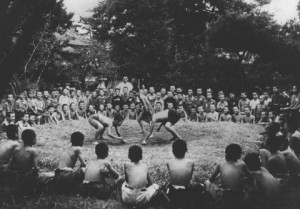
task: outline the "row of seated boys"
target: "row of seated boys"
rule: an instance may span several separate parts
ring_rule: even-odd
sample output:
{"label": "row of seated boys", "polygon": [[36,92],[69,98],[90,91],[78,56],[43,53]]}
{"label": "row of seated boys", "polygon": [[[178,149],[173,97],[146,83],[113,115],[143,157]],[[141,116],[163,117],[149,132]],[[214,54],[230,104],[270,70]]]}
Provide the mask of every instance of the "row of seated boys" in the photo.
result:
{"label": "row of seated boys", "polygon": [[[144,205],[166,196],[160,185],[153,184],[146,164],[141,162],[142,158],[142,151],[141,147],[134,145],[129,148],[128,156],[131,161],[124,164],[125,181],[121,178],[121,174],[113,167],[107,158],[109,154],[109,147],[104,143],[100,143],[95,146],[96,159],[86,164],[82,151],[82,147],[84,143],[84,135],[79,132],[74,132],[71,136],[71,146],[62,153],[59,160],[58,167],[55,171],[54,182],[62,188],[73,188],[76,184],[81,186],[83,194],[96,197],[102,199],[108,199],[111,193],[122,183],[122,199],[125,204],[139,206]],[[216,204],[224,203],[229,204],[245,204],[250,202],[257,197],[261,197],[271,200],[280,194],[280,183],[273,175],[279,178],[277,171],[281,171],[281,164],[285,162],[285,168],[284,173],[291,173],[295,172],[294,165],[286,162],[285,155],[278,151],[281,144],[280,138],[274,136],[270,137],[268,142],[271,154],[265,163],[266,167],[261,167],[260,156],[258,153],[249,153],[245,156],[244,161],[241,160],[242,148],[236,144],[231,144],[226,147],[225,152],[225,161],[219,164],[209,180],[205,182],[206,194],[210,194]],[[22,132],[22,143],[18,143],[16,127],[11,125],[7,127],[7,139],[2,139],[0,145],[1,179],[5,179],[7,172],[13,172],[24,177],[28,183],[34,184],[39,181],[45,181],[45,177],[38,167],[38,150],[32,146],[36,143],[36,136],[34,130],[29,129]],[[176,140],[172,145],[172,150],[175,158],[166,163],[169,175],[169,184],[165,190],[167,198],[174,205],[183,204],[197,203],[205,192],[202,184],[193,184],[192,180],[195,164],[193,160],[185,158],[187,150],[187,143],[183,140]],[[220,176],[220,184],[217,185],[217,176]],[[80,167],[76,166],[77,161],[80,161]],[[295,162],[300,164],[297,158]]]}

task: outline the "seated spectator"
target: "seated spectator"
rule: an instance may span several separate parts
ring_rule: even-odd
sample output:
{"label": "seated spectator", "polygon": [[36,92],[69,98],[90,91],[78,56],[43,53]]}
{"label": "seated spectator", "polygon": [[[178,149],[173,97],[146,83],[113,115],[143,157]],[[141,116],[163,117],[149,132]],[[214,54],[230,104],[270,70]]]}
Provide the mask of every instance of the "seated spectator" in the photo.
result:
{"label": "seated spectator", "polygon": [[21,129],[19,130],[24,130],[30,128],[28,129],[32,128],[28,122],[29,122],[29,115],[28,113],[24,113],[22,117],[22,120],[19,121],[15,124]]}
{"label": "seated spectator", "polygon": [[15,183],[19,186],[18,192],[23,193],[29,194],[33,194],[33,193],[38,183],[46,183],[54,177],[52,175],[48,176],[42,174],[44,173],[39,173],[38,160],[38,149],[31,147],[36,144],[36,135],[34,130],[28,129],[22,132],[22,138],[23,144],[16,148],[15,149],[7,167],[8,170],[12,170],[14,172],[16,181]]}
{"label": "seated spectator", "polygon": [[189,115],[188,120],[192,122],[198,122],[197,114],[196,109],[196,107],[192,106],[190,110],[190,114]]}
{"label": "seated spectator", "polygon": [[268,116],[268,121],[269,123],[276,122],[275,119],[276,119],[276,115],[275,112],[271,111],[269,111]]}
{"label": "seated spectator", "polygon": [[15,125],[15,113],[13,112],[8,112],[7,111],[6,116],[5,120],[2,122],[1,126],[1,130],[4,132],[6,131],[6,127],[9,125]]}
{"label": "seated spectator", "polygon": [[131,162],[125,163],[124,166],[125,177],[125,181],[122,186],[122,199],[124,203],[129,205],[136,206],[144,206],[149,203],[158,192],[160,187],[156,184],[152,184],[148,171],[148,168],[146,164],[139,162],[142,158],[142,150],[140,146],[134,145],[129,148],[128,157]]}
{"label": "seated spectator", "polygon": [[[231,144],[226,147],[225,152],[225,156],[226,162],[219,164],[209,180],[205,182],[206,187],[208,191],[216,202],[217,205],[221,204],[225,208],[243,208],[242,206],[244,202],[245,195],[244,190],[245,182],[244,184],[244,179],[245,175],[249,180],[251,177],[244,162],[240,160],[242,152],[242,150],[240,146],[236,144]],[[220,175],[221,185],[219,186],[215,183],[217,175]]]}
{"label": "seated spectator", "polygon": [[57,121],[61,121],[65,118],[63,118],[62,106],[61,105],[57,105],[56,111],[55,112],[55,116]]}
{"label": "seated spectator", "polygon": [[[112,192],[117,188],[118,184],[121,180],[120,176],[116,170],[111,165],[110,161],[106,160],[108,156],[109,149],[106,144],[101,142],[95,146],[95,151],[97,159],[90,162],[87,167],[85,172],[83,186],[83,190],[84,194],[98,198],[107,200]],[[110,176],[114,179],[116,180],[111,180]]]}
{"label": "seated spectator", "polygon": [[123,105],[122,116],[124,120],[129,118],[129,109],[128,104],[124,103],[126,104]]}
{"label": "seated spectator", "polygon": [[[71,146],[64,151],[61,155],[58,163],[58,167],[55,171],[55,180],[56,186],[58,189],[58,191],[72,192],[71,191],[74,187],[82,182],[84,177],[84,173],[82,167],[85,167],[86,165],[83,158],[82,153],[82,148],[84,141],[84,135],[80,132],[74,132],[71,136]],[[77,160],[81,161],[80,162],[80,167],[75,167]]]}
{"label": "seated spectator", "polygon": [[232,117],[229,113],[229,111],[228,107],[224,107],[223,112],[220,116],[219,122],[220,121],[231,122],[232,121]]}
{"label": "seated spectator", "polygon": [[97,92],[95,90],[94,92],[93,90],[92,95],[89,99],[89,104],[88,102],[89,107],[91,105],[93,105],[94,109],[95,107],[98,108],[99,104],[99,100],[97,96]]}
{"label": "seated spectator", "polygon": [[86,112],[87,118],[88,118],[97,113],[93,105],[91,103],[90,105],[89,103],[88,108]]}
{"label": "seated spectator", "polygon": [[250,173],[254,180],[255,189],[254,190],[250,196],[251,200],[263,199],[272,200],[277,197],[280,193],[280,185],[278,181],[263,167],[261,167],[261,163],[260,161],[259,154],[255,153],[250,153],[245,156],[244,161]]}
{"label": "seated spectator", "polygon": [[71,120],[69,108],[67,104],[63,104],[65,105],[62,105],[62,116],[63,120]]}
{"label": "seated spectator", "polygon": [[186,111],[185,111],[183,106],[181,103],[178,107],[178,110],[177,110],[180,115],[180,119],[184,121],[186,121],[188,118]]}
{"label": "seated spectator", "polygon": [[98,114],[102,114],[100,115],[106,116],[107,115],[104,104],[100,104],[99,107]]}
{"label": "seated spectator", "polygon": [[219,98],[220,100],[217,104],[217,110],[220,114],[223,113],[224,113],[224,108],[229,106],[228,105],[228,104],[226,100],[225,101],[225,97],[224,94],[221,94]]}
{"label": "seated spectator", "polygon": [[77,105],[73,102],[71,102],[70,105],[69,110],[70,108],[70,119],[73,120],[79,120],[79,116],[77,112],[77,107],[76,109]]}
{"label": "seated spectator", "polygon": [[56,117],[57,112],[56,114],[54,106],[50,105],[48,107],[49,114],[48,117],[48,122],[56,124],[58,124],[57,115]]}
{"label": "seated spectator", "polygon": [[114,118],[115,110],[113,108],[112,104],[110,103],[107,104],[106,112],[106,116],[109,118],[113,119]]}
{"label": "seated spectator", "polygon": [[244,110],[244,116],[242,118],[242,123],[255,124],[255,117],[251,114],[250,107],[245,107]]}
{"label": "seated spectator", "polygon": [[299,160],[300,158],[300,133],[298,129],[297,131],[297,124],[293,121],[295,120],[289,119],[287,123],[288,135],[290,136],[289,139],[291,149],[292,149],[298,158]]}
{"label": "seated spectator", "polygon": [[268,108],[265,104],[265,102],[264,104],[265,99],[264,95],[261,95],[259,98],[259,102],[256,106],[256,107],[254,111],[254,115],[256,119],[257,124],[262,118],[261,119],[261,114],[262,112],[266,112],[268,109]]}
{"label": "seated spectator", "polygon": [[246,106],[247,107],[250,107],[250,101],[247,97],[247,93],[246,92],[242,92],[241,94],[241,98],[238,103],[238,106],[241,114],[243,115],[245,111]]}
{"label": "seated spectator", "polygon": [[210,105],[210,111],[207,115],[206,122],[214,122],[218,121],[219,117],[218,111],[217,113],[215,110],[215,105]]}
{"label": "seated spectator", "polygon": [[33,128],[37,126],[36,121],[36,117],[33,113],[31,116],[30,114],[29,121],[28,122],[31,127]]}
{"label": "seated spectator", "polygon": [[259,120],[258,124],[261,125],[265,126],[265,125],[269,124],[269,120],[267,114],[267,112],[263,112],[265,111],[261,112],[260,120]]}
{"label": "seated spectator", "polygon": [[258,96],[257,92],[253,92],[252,95],[252,99],[249,104],[250,109],[252,114],[254,115],[255,114],[255,110],[257,106],[260,102],[259,98],[258,100]]}
{"label": "seated spectator", "polygon": [[154,108],[155,108],[157,103],[161,103],[161,106],[164,111],[164,101],[161,95],[161,92],[157,92],[156,94],[156,98],[154,102]]}
{"label": "seated spectator", "polygon": [[[185,155],[187,151],[187,145],[185,141],[181,140],[175,140],[172,145],[172,151],[175,158],[167,162],[167,166],[169,174],[169,183],[170,183],[168,187],[167,194],[170,199],[172,207],[173,208],[177,207],[190,208],[198,201],[201,194],[205,190],[202,186],[198,184],[192,184],[192,178],[194,170],[194,162],[191,160],[186,158]],[[202,204],[203,207],[203,201]]]}
{"label": "seated spectator", "polygon": [[210,106],[212,105],[216,105],[215,99],[214,101],[212,98],[212,94],[211,92],[207,92],[207,98],[204,104],[204,109],[206,113],[209,113],[210,111]]}
{"label": "seated spectator", "polygon": [[[14,152],[15,148],[19,146],[18,137],[19,139],[18,131],[18,127],[15,125],[8,125],[6,129],[6,132],[7,138],[1,139],[0,144],[0,176],[2,172],[3,172],[7,165]],[[0,179],[1,181],[1,176]]]}
{"label": "seated spectator", "polygon": [[242,115],[241,115],[237,106],[235,106],[234,108],[233,106],[233,110],[232,121],[235,123],[242,123],[242,119],[243,119]]}
{"label": "seated spectator", "polygon": [[130,106],[130,108],[128,112],[128,116],[129,120],[136,120],[137,118],[137,113],[135,103],[131,103]]}
{"label": "seated spectator", "polygon": [[208,113],[204,112],[204,110],[203,106],[199,106],[197,109],[198,114],[197,115],[197,119],[198,117],[197,121],[202,123],[205,122],[206,122],[207,114]]}
{"label": "seated spectator", "polygon": [[86,113],[86,111],[84,101],[80,100],[82,101],[79,101],[79,103],[77,113],[79,117],[79,118],[83,118],[83,119],[87,118]]}
{"label": "seated spectator", "polygon": [[154,113],[161,112],[164,110],[162,104],[164,103],[159,102],[155,102]]}
{"label": "seated spectator", "polygon": [[300,161],[297,157],[295,153],[293,152],[289,146],[289,141],[283,136],[279,136],[279,137],[281,141],[281,145],[280,150],[283,154],[285,158],[289,172],[290,176],[289,177],[289,181],[292,185],[293,184],[299,185],[300,181]]}
{"label": "seated spectator", "polygon": [[285,157],[283,153],[279,151],[281,144],[280,138],[279,138],[275,135],[273,135],[268,138],[266,142],[266,146],[267,150],[271,153],[267,160],[266,165],[267,170],[276,178],[280,181],[281,184],[286,184],[289,176],[288,173],[288,168],[287,163]]}
{"label": "seated spectator", "polygon": [[18,100],[16,100],[15,105],[16,120],[20,120],[24,113],[27,112],[28,107],[28,103],[25,97],[25,95],[23,91],[22,94],[21,92]]}

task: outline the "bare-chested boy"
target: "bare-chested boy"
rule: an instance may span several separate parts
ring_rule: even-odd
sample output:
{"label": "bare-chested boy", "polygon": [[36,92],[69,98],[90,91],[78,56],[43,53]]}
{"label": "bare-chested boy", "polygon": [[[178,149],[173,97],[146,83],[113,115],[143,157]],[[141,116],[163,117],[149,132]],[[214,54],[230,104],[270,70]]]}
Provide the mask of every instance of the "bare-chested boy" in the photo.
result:
{"label": "bare-chested boy", "polygon": [[124,203],[129,205],[136,206],[143,206],[151,201],[152,199],[157,193],[160,187],[156,184],[152,184],[148,171],[148,168],[146,164],[139,162],[142,158],[142,148],[136,145],[134,145],[129,148],[128,158],[132,161],[124,164],[125,177],[125,181],[122,187],[122,199]]}
{"label": "bare-chested boy", "polygon": [[[109,149],[105,143],[101,142],[95,146],[95,154],[97,155],[97,159],[89,163],[86,169],[85,174],[83,185],[84,194],[96,197],[100,199],[108,199],[111,193],[117,188],[118,184],[121,180],[119,173],[114,169],[108,160],[107,160]],[[112,177],[116,181],[110,181],[113,180],[109,177]]]}
{"label": "bare-chested boy", "polygon": [[15,149],[7,167],[8,170],[12,170],[14,173],[16,178],[17,184],[21,186],[19,192],[25,192],[28,194],[32,194],[36,185],[38,182],[39,173],[38,175],[39,168],[38,165],[38,152],[36,148],[32,147],[36,142],[36,135],[34,131],[35,130],[27,129],[22,132],[22,137],[23,144]]}
{"label": "bare-chested boy", "polygon": [[283,153],[279,151],[280,145],[281,147],[281,142],[279,137],[274,135],[275,136],[270,136],[266,141],[266,148],[270,151],[271,155],[267,160],[266,167],[269,172],[283,184],[287,183],[288,177],[289,177],[288,172],[288,168],[287,163],[285,157]]}
{"label": "bare-chested boy", "polygon": [[[9,125],[6,127],[6,131],[7,139],[2,139],[0,142],[0,174],[2,174],[6,167],[9,161],[12,156],[15,149],[15,148],[19,146],[18,137],[18,126],[14,125]],[[1,178],[0,176],[0,180],[1,182]]]}
{"label": "bare-chested boy", "polygon": [[280,189],[280,185],[278,181],[263,167],[261,167],[260,157],[259,154],[255,153],[250,153],[245,156],[244,161],[250,173],[254,180],[254,182],[255,188],[251,196],[255,202],[256,198],[260,198],[267,199],[267,201],[277,197],[279,195]]}
{"label": "bare-chested boy", "polygon": [[[126,142],[122,137],[120,133],[119,134],[118,126],[121,126],[122,122],[123,121],[115,117],[114,119],[109,118],[100,114],[94,114],[96,115],[92,115],[89,119],[89,123],[95,128],[96,128],[95,139],[95,144],[100,136],[100,140],[104,139],[103,138],[103,135],[107,127],[107,135],[112,138],[120,140],[122,143],[126,143]],[[115,127],[116,132],[118,136],[116,136],[113,134],[112,133],[112,128]]]}
{"label": "bare-chested boy", "polygon": [[299,184],[300,182],[300,161],[296,155],[289,146],[289,142],[288,139],[284,138],[284,136],[280,136],[281,142],[281,147],[280,149],[284,156],[286,161],[290,176],[289,175],[289,180],[292,184],[296,183]]}
{"label": "bare-chested boy", "polygon": [[185,141],[181,140],[175,140],[172,145],[172,151],[175,158],[167,162],[167,166],[170,178],[169,182],[170,184],[167,191],[167,195],[170,197],[171,205],[176,206],[188,208],[196,202],[204,188],[199,185],[193,184],[191,183],[194,169],[194,161],[193,161],[184,157],[187,151],[187,145]]}
{"label": "bare-chested boy", "polygon": [[172,108],[173,109],[168,109],[161,112],[155,113],[152,117],[152,119],[150,123],[150,127],[149,132],[144,139],[142,143],[144,146],[147,142],[147,141],[153,133],[155,125],[155,123],[162,123],[166,129],[168,131],[172,134],[173,138],[170,140],[182,139],[175,129],[174,126],[180,119],[180,115],[176,110]]}
{"label": "bare-chested boy", "polygon": [[[62,153],[59,160],[58,167],[55,171],[55,182],[57,186],[62,192],[62,189],[66,191],[69,190],[83,181],[84,173],[82,167],[85,167],[86,165],[83,158],[82,153],[82,149],[81,151],[84,141],[84,135],[80,132],[74,132],[71,136],[71,146]],[[81,161],[80,162],[80,167],[75,167],[77,160]]]}
{"label": "bare-chested boy", "polygon": [[[205,182],[208,191],[213,197],[217,204],[221,202],[222,203],[227,205],[228,204],[234,208],[241,205],[243,203],[244,195],[244,176],[251,180],[251,177],[244,162],[240,160],[242,152],[241,147],[237,144],[231,144],[226,147],[225,152],[225,156],[226,162],[219,164],[209,180]],[[219,186],[215,183],[217,175],[220,175],[221,185]]]}

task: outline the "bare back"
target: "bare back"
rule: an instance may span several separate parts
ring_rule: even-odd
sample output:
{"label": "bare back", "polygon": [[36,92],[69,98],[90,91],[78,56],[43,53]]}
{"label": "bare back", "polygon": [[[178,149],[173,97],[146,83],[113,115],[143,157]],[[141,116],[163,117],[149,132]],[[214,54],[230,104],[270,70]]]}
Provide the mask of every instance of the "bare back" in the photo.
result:
{"label": "bare back", "polygon": [[108,127],[112,126],[112,121],[113,123],[112,119],[100,114],[97,114],[96,116],[98,121],[103,125]]}
{"label": "bare back", "polygon": [[147,186],[148,182],[148,169],[146,164],[140,163],[133,163],[129,162],[131,163],[126,163],[124,164],[125,174],[126,181],[128,185],[129,186],[133,188],[138,189],[144,188]]}
{"label": "bare back", "polygon": [[168,117],[169,110],[165,110],[163,111],[155,113],[152,117],[154,121],[155,119],[155,122],[163,122],[167,121]]}
{"label": "bare back", "polygon": [[272,154],[272,155],[268,160],[267,164],[267,168],[271,174],[275,175],[279,174],[279,175],[283,174],[287,174],[288,173],[288,169],[286,160],[283,154],[284,153],[278,152],[274,154]]}
{"label": "bare back", "polygon": [[105,160],[101,159],[98,159],[95,161],[90,162],[86,169],[85,174],[85,181],[94,182],[104,182],[106,177],[108,176],[110,172],[109,169],[110,164]]}
{"label": "bare back", "polygon": [[178,186],[183,186],[187,187],[190,183],[191,182],[194,168],[194,163],[192,160],[186,159],[173,159],[167,163],[168,171],[169,169],[170,180],[170,184]]}
{"label": "bare back", "polygon": [[61,155],[59,161],[58,168],[62,169],[63,168],[74,168],[75,165],[78,159],[78,154],[81,148],[79,147],[75,147],[71,146],[68,150]]}
{"label": "bare back", "polygon": [[11,158],[15,149],[19,144],[18,141],[11,140],[7,139],[4,139],[0,141],[0,162],[4,163],[8,163],[10,158]]}
{"label": "bare back", "polygon": [[246,170],[246,166],[243,162],[237,161],[239,162],[225,162],[221,164],[220,165],[220,169],[221,183],[223,188],[226,189],[237,190],[241,190],[243,189],[244,181],[244,171]]}
{"label": "bare back", "polygon": [[13,161],[14,169],[18,171],[25,172],[29,171],[33,169],[37,168],[36,162],[35,161],[37,158],[37,151],[35,148],[31,147],[25,147],[24,146],[16,148],[13,157]]}

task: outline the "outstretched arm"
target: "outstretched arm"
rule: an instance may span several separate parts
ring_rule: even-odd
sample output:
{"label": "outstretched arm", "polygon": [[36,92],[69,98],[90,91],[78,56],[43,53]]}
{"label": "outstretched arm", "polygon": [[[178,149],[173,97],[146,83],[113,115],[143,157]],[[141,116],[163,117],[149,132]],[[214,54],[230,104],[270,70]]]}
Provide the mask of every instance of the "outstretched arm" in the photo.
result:
{"label": "outstretched arm", "polygon": [[109,125],[107,135],[108,133],[108,136],[115,139],[122,140],[122,139],[121,135],[120,137],[118,136],[114,136],[116,135],[112,134],[111,128],[112,130],[112,125]]}

